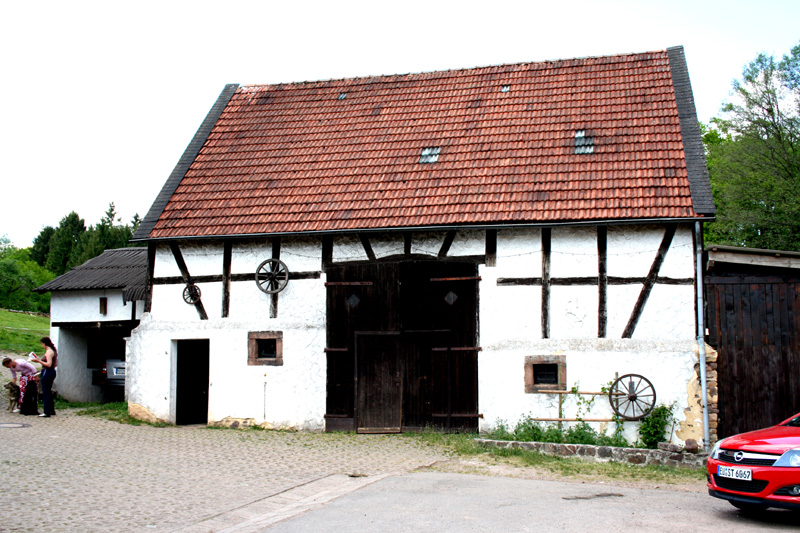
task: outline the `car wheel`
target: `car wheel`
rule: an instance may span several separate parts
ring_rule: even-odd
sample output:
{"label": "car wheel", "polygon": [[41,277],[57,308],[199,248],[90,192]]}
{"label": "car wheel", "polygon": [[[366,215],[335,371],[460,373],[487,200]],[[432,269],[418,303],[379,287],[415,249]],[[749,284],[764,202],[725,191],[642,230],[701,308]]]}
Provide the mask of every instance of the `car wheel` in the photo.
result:
{"label": "car wheel", "polygon": [[732,505],[744,513],[749,514],[756,514],[762,512],[768,508],[762,504],[746,503],[742,502],[730,501]]}

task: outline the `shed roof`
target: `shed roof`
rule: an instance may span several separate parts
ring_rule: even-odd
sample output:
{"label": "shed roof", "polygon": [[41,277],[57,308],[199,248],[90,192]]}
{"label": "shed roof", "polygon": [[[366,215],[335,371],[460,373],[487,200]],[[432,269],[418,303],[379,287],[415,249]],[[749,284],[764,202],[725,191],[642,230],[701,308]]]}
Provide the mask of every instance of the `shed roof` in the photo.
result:
{"label": "shed roof", "polygon": [[[683,49],[679,47],[656,52],[518,64],[438,72],[272,85],[226,86],[137,232],[135,239],[154,239],[485,225],[696,218],[715,214]],[[426,162],[426,152],[439,154],[435,162]]]}
{"label": "shed roof", "polygon": [[126,301],[143,300],[147,289],[147,249],[139,247],[106,250],[101,255],[91,259],[62,275],[35,289],[39,293],[45,292],[110,289],[123,289],[123,295]]}

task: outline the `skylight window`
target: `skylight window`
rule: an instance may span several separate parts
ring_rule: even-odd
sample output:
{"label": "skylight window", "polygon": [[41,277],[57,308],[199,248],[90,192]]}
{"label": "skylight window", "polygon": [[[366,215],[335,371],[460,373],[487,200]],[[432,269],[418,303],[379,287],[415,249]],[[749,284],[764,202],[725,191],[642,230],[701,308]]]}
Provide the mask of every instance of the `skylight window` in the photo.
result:
{"label": "skylight window", "polygon": [[589,154],[593,153],[594,145],[594,138],[591,136],[587,136],[585,130],[576,130],[575,135],[574,154]]}
{"label": "skylight window", "polygon": [[437,163],[438,159],[441,149],[441,147],[427,147],[423,148],[421,153],[419,163]]}
{"label": "skylight window", "polygon": [[501,86],[501,92],[509,92],[510,90],[510,85],[505,85]]}
{"label": "skylight window", "polygon": [[345,92],[340,92],[337,98],[338,100],[342,100],[346,99],[347,93]]}

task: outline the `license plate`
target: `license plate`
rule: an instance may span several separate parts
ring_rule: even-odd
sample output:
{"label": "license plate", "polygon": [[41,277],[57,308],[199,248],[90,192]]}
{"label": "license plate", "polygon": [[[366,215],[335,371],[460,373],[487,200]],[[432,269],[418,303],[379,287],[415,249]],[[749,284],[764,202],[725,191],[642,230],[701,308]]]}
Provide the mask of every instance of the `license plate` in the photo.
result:
{"label": "license plate", "polygon": [[743,468],[725,467],[727,466],[718,465],[718,476],[739,480],[752,481],[752,469]]}
{"label": "license plate", "polygon": [[125,375],[125,369],[115,368],[114,371],[114,375]]}

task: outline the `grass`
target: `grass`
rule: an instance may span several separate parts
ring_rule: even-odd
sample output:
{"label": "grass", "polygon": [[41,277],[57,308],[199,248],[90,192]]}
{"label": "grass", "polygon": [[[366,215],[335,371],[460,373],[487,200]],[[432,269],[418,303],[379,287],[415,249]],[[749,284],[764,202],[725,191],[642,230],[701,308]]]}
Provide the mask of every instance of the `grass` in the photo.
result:
{"label": "grass", "polygon": [[552,476],[594,480],[603,479],[619,481],[646,482],[656,485],[667,484],[694,483],[705,479],[705,469],[654,465],[642,466],[613,462],[595,462],[572,458],[552,456],[528,450],[488,447],[484,447],[474,440],[479,436],[475,434],[457,434],[426,431],[420,433],[407,433],[405,437],[418,439],[431,445],[444,447],[460,457],[477,458],[521,468],[532,468]]}
{"label": "grass", "polygon": [[[146,425],[156,427],[166,427],[170,425],[165,423],[151,423],[136,419],[129,415],[127,402],[122,401],[120,402],[113,402],[94,404],[86,404],[81,406],[77,414],[96,417],[131,425]],[[73,407],[77,404],[68,404],[69,407]]]}
{"label": "grass", "polygon": [[34,351],[42,352],[40,340],[43,336],[49,336],[50,322],[49,317],[31,315],[4,310],[0,310],[0,352],[8,352],[16,354],[24,354]]}

